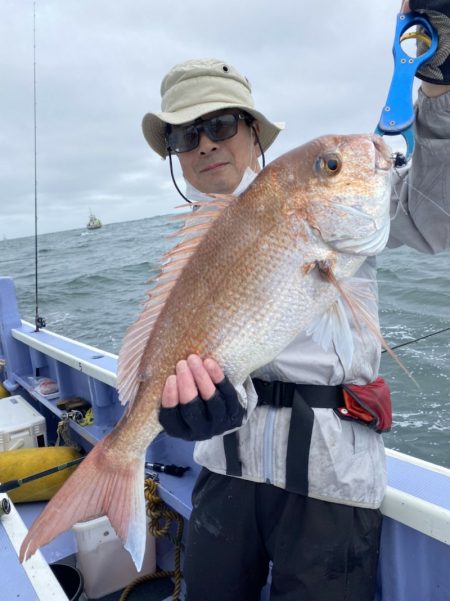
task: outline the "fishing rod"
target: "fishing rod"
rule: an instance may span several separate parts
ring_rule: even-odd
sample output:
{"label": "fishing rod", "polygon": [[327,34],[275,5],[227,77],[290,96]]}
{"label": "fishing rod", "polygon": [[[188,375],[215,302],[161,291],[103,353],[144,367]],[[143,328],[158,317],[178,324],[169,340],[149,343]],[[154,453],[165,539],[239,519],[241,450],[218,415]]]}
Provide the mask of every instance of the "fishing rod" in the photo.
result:
{"label": "fishing rod", "polygon": [[[83,456],[29,476],[8,481],[0,484],[0,493],[5,493],[32,481],[36,480],[77,465],[83,461],[85,457]],[[159,463],[150,463],[146,462],[145,467],[156,472],[165,473],[175,476],[180,477],[191,468],[172,465],[167,465]]]}
{"label": "fishing rod", "polygon": [[38,332],[40,328],[45,327],[46,324],[45,319],[39,316],[38,299],[38,227],[37,184],[37,135],[36,98],[36,0],[34,0],[33,5],[33,82],[34,104],[34,243],[35,265],[35,331]]}
{"label": "fishing rod", "polygon": [[84,456],[70,461],[65,463],[32,475],[21,478],[8,481],[4,483],[0,484],[0,493],[3,493],[19,487],[27,483],[41,478],[63,470],[74,466],[80,463],[84,458]]}
{"label": "fishing rod", "polygon": [[[413,340],[398,344],[398,345],[391,347],[390,346],[390,350],[394,350],[401,347],[406,346],[425,339],[436,335],[450,330],[450,327],[446,327],[438,331],[433,332],[429,334],[419,337]],[[386,350],[382,350],[382,353],[388,352]]]}

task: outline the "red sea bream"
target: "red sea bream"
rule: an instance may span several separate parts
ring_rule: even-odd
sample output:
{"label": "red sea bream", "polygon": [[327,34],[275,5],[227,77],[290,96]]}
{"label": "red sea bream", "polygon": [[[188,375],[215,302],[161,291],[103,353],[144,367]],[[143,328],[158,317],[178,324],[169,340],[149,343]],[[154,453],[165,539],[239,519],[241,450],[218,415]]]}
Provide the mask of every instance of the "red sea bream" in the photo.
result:
{"label": "red sea bream", "polygon": [[145,545],[146,525],[143,486],[146,448],[161,430],[158,414],[162,391],[166,378],[173,373],[177,362],[192,353],[214,357],[234,384],[239,385],[255,369],[269,362],[301,332],[314,329],[315,322],[328,323],[331,329],[340,327],[342,298],[357,311],[358,304],[347,281],[358,269],[367,256],[379,253],[385,245],[389,229],[389,205],[392,162],[389,149],[380,138],[370,135],[329,135],[314,140],[283,155],[265,168],[239,197],[215,197],[209,202],[199,203],[179,233],[183,239],[165,256],[162,270],[140,316],[127,332],[119,358],[118,385],[121,400],[129,405],[117,426],[95,446],[75,472],[53,498],[31,528],[22,545],[20,556],[23,560],[77,522],[107,515],[137,566],[141,567]]}

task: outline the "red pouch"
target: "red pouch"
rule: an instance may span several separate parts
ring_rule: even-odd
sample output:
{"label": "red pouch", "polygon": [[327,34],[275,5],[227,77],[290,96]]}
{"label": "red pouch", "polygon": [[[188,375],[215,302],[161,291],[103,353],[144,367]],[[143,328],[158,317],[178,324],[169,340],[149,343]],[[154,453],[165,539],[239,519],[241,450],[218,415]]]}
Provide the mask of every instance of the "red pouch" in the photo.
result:
{"label": "red pouch", "polygon": [[348,385],[342,385],[344,403],[345,407],[340,407],[336,410],[340,417],[347,419],[356,420],[366,425],[379,433],[385,432],[390,430],[392,425],[392,405],[389,387],[382,377],[378,377],[375,381],[361,386],[352,384]]}

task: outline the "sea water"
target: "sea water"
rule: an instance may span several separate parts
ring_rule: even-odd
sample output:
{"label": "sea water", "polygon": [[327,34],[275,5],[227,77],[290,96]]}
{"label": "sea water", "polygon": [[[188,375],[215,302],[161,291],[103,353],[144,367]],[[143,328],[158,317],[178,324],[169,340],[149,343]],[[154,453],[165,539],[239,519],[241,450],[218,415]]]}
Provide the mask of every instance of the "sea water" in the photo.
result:
{"label": "sea water", "polygon": [[[379,270],[380,314],[382,332],[390,346],[411,343],[396,350],[397,355],[416,380],[417,386],[385,352],[382,357],[381,373],[391,386],[394,411],[394,424],[391,432],[384,434],[386,446],[450,468],[450,330],[437,334],[433,333],[450,327],[450,250],[431,256],[403,247],[399,249],[383,251],[378,260]],[[161,255],[175,242],[165,237],[177,227],[167,215],[142,220],[111,224],[95,231],[75,230],[38,236],[38,284],[39,312],[46,320],[48,329],[117,354],[125,331],[138,315],[149,288],[148,280],[159,271]],[[35,310],[35,276],[34,237],[0,241],[0,275],[14,277],[19,307],[23,319],[34,322]],[[434,334],[421,341],[413,341],[428,334]]]}

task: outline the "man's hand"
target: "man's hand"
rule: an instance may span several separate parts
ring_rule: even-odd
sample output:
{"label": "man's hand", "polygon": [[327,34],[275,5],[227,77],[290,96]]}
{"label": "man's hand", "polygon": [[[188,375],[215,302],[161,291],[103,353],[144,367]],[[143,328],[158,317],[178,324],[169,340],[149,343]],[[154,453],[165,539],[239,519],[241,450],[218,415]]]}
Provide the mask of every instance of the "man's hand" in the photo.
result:
{"label": "man's hand", "polygon": [[203,360],[197,355],[191,355],[185,360],[179,361],[176,366],[176,374],[168,377],[163,390],[161,407],[159,417],[160,423],[169,435],[187,440],[205,440],[240,426],[244,415],[244,410],[238,399],[237,393],[224,374],[217,362],[210,358]]}
{"label": "man's hand", "polygon": [[[401,12],[408,12],[413,11],[424,14],[430,21],[437,32],[439,40],[438,48],[434,56],[422,66],[417,75],[424,83],[422,87],[423,92],[429,96],[437,96],[450,90],[450,4],[449,0],[406,0],[402,2]],[[419,55],[426,51],[427,48],[423,41],[418,40],[418,53]]]}

